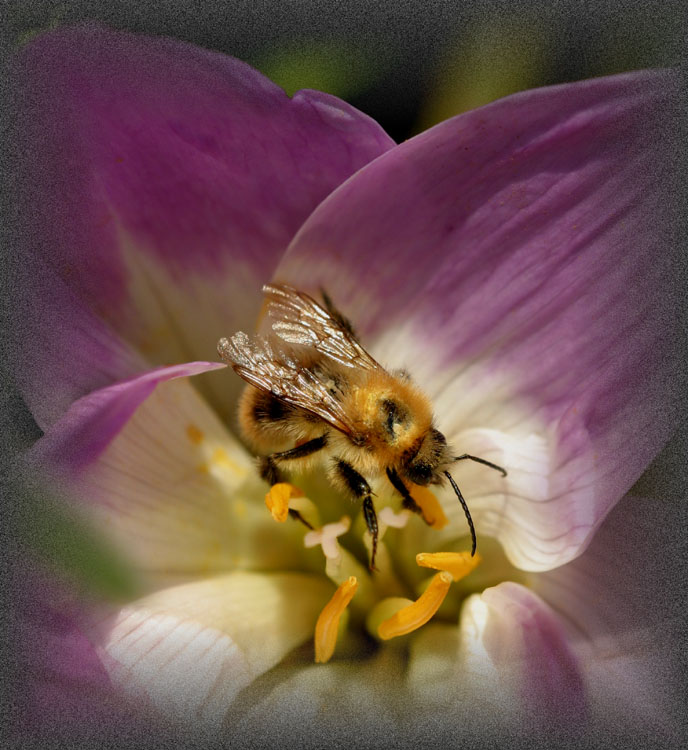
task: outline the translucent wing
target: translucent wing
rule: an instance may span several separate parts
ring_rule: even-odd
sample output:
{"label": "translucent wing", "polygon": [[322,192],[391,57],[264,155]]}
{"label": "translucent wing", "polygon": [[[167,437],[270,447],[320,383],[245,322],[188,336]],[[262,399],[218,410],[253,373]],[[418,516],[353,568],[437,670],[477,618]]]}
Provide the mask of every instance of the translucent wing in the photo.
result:
{"label": "translucent wing", "polygon": [[328,312],[307,295],[285,285],[267,285],[262,288],[267,297],[272,330],[280,340],[294,346],[290,349],[266,337],[251,338],[241,331],[230,339],[222,338],[218,344],[218,353],[242,378],[257,388],[271,393],[286,402],[314,413],[341,431],[349,433],[353,432],[341,404],[343,391],[351,382],[351,377],[339,378],[336,373],[341,366],[369,370],[382,368],[358,343],[348,322],[337,311]]}
{"label": "translucent wing", "polygon": [[272,320],[272,330],[283,340],[289,343],[312,347],[318,352],[346,367],[373,370],[382,368],[363,348],[356,339],[348,321],[335,311],[329,312],[319,305],[308,295],[286,285],[265,285],[263,289],[268,301],[267,313]]}
{"label": "translucent wing", "polygon": [[347,433],[352,433],[340,401],[341,395],[335,382],[322,371],[308,366],[294,354],[275,348],[267,338],[260,337],[252,340],[243,332],[238,332],[230,339],[222,338],[218,344],[218,351],[222,359],[232,366],[236,373],[249,383],[262,390],[267,391],[288,403],[316,414],[336,428]]}

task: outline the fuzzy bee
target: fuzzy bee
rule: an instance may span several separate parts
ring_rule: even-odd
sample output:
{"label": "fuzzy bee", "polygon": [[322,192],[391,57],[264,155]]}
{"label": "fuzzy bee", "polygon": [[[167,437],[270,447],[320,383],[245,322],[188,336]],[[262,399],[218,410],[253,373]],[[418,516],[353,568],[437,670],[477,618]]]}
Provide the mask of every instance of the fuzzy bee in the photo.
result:
{"label": "fuzzy bee", "polygon": [[[377,517],[368,480],[384,474],[403,500],[403,508],[421,514],[421,509],[412,496],[409,486],[439,484],[447,477],[464,510],[472,538],[472,555],[476,548],[475,530],[466,502],[447,468],[454,462],[468,458],[507,475],[504,469],[488,461],[468,454],[454,456],[443,434],[434,427],[431,403],[404,372],[388,372],[360,346],[351,324],[334,306],[328,295],[322,292],[324,308],[310,296],[287,285],[264,285],[272,332],[269,336],[251,338],[241,331],[218,342],[219,354],[248,385],[239,402],[239,423],[245,438],[263,455],[259,458],[260,475],[272,486],[284,480],[282,470],[299,467],[315,456],[325,458],[329,481],[362,502],[364,517],[372,539],[370,567],[374,569],[378,532]],[[297,511],[289,513],[303,521]]]}

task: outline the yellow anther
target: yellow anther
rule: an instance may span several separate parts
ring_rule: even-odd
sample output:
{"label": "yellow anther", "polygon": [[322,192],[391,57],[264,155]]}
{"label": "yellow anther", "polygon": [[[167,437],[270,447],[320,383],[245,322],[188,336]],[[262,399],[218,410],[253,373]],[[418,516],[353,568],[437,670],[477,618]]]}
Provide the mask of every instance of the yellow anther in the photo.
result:
{"label": "yellow anther", "polygon": [[330,600],[325,606],[318,618],[315,629],[315,663],[326,663],[333,656],[337,638],[340,619],[346,608],[352,599],[358,587],[358,582],[356,576],[351,576],[340,585]]}
{"label": "yellow anther", "polygon": [[419,506],[420,506],[424,520],[432,527],[438,530],[447,525],[448,520],[439,502],[433,493],[425,487],[413,484],[410,488],[410,494]]}
{"label": "yellow anther", "polygon": [[200,444],[204,438],[204,434],[197,426],[193,424],[189,424],[186,429],[186,433],[188,438],[190,442],[196,445]]}
{"label": "yellow anther", "polygon": [[477,553],[472,557],[468,551],[463,552],[418,553],[416,556],[416,561],[419,566],[449,572],[455,582],[463,578],[473,571],[481,561],[481,557]]}
{"label": "yellow anther", "polygon": [[299,497],[303,495],[300,489],[289,483],[284,482],[273,485],[265,497],[265,502],[274,519],[279,522],[283,522],[287,519],[289,508],[289,500],[293,497]]}
{"label": "yellow anther", "polygon": [[444,600],[452,582],[452,577],[450,573],[443,571],[435,575],[426,589],[418,600],[400,610],[391,617],[381,623],[378,628],[378,634],[381,639],[386,640],[412,632],[428,622],[438,610]]}

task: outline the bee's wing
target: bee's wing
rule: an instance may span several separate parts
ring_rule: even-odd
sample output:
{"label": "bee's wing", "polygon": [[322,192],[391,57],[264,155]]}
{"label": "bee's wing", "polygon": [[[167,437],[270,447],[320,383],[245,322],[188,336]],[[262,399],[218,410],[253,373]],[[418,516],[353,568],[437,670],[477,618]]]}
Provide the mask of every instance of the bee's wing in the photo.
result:
{"label": "bee's wing", "polygon": [[348,321],[336,312],[332,314],[319,305],[308,295],[286,285],[265,285],[263,289],[268,301],[268,314],[272,320],[272,330],[283,340],[289,343],[312,347],[318,352],[346,367],[373,370],[382,368],[365,350],[358,342]]}
{"label": "bee's wing", "polygon": [[273,346],[267,338],[259,337],[252,340],[244,332],[238,332],[230,339],[222,338],[218,344],[218,351],[222,359],[233,367],[236,373],[253,386],[270,393],[288,403],[314,413],[341,431],[348,433],[352,432],[343,409],[336,395],[328,384],[319,379],[317,372],[310,368],[294,353],[286,352]]}

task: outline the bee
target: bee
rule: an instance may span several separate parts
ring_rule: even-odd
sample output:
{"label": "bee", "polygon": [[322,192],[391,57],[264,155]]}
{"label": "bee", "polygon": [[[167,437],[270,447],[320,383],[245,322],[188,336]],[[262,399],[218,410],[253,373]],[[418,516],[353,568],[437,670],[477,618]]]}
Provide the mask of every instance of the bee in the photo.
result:
{"label": "bee", "polygon": [[[448,469],[454,463],[467,458],[507,475],[503,468],[487,460],[468,454],[454,456],[443,434],[434,426],[431,403],[404,371],[387,371],[361,346],[349,320],[340,313],[323,290],[323,306],[310,296],[287,285],[272,284],[263,286],[272,333],[251,338],[241,331],[218,342],[218,354],[247,384],[239,403],[239,424],[245,438],[261,455],[258,460],[260,476],[272,486],[284,480],[283,470],[302,468],[312,459],[323,458],[331,483],[362,503],[363,515],[372,540],[370,566],[374,571],[378,537],[378,524],[369,479],[385,476],[401,497],[403,508],[422,515],[408,487],[442,484],[446,477],[463,508],[471,534],[473,555],[476,549],[476,531],[466,502]],[[289,514],[307,524],[295,510]]]}

